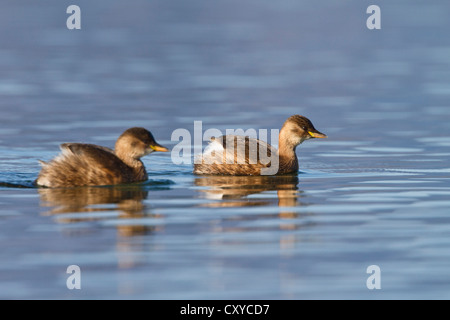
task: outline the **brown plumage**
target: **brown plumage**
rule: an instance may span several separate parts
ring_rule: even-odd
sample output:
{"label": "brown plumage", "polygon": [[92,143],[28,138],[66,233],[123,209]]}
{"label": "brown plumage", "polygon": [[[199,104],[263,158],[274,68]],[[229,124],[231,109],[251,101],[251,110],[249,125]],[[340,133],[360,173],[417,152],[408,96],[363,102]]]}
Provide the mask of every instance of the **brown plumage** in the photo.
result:
{"label": "brown plumage", "polygon": [[151,133],[143,128],[130,128],[121,135],[116,142],[114,150],[104,147],[91,144],[71,143],[65,143],[61,145],[62,153],[50,162],[46,163],[41,161],[42,169],[35,183],[39,186],[52,187],[66,187],[121,184],[134,182],[145,181],[148,177],[144,166],[140,158],[152,152],[157,151],[165,152],[169,150],[157,143]]}
{"label": "brown plumage", "polygon": [[237,176],[254,175],[267,175],[284,174],[297,172],[299,168],[298,159],[295,152],[296,147],[304,141],[313,138],[326,138],[327,136],[315,129],[310,120],[303,116],[295,115],[287,119],[280,131],[279,138],[279,148],[278,150],[263,141],[248,137],[227,135],[218,138],[214,138],[203,154],[195,160],[194,169],[194,174],[205,175],[233,175]]}

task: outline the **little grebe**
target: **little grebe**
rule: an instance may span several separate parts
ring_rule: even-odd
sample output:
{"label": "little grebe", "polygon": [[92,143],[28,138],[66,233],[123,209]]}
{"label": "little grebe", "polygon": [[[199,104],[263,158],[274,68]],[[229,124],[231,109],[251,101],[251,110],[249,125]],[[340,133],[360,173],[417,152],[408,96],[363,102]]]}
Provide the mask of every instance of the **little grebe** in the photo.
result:
{"label": "little grebe", "polygon": [[61,145],[62,153],[54,159],[48,163],[41,161],[42,169],[35,183],[38,186],[51,187],[66,187],[121,184],[144,181],[148,179],[147,172],[140,158],[155,151],[168,152],[168,149],[158,144],[151,133],[145,129],[135,127],[127,130],[117,139],[114,150],[104,147],[91,144],[71,143],[65,143]]}
{"label": "little grebe", "polygon": [[[281,129],[279,135],[279,150],[275,148],[263,141],[248,137],[228,135],[217,138],[212,138],[212,141],[205,150],[203,154],[195,161],[194,168],[194,173],[201,175],[233,175],[237,176],[256,175],[269,175],[295,173],[299,168],[298,159],[295,151],[296,147],[304,141],[313,138],[326,138],[327,136],[315,129],[310,120],[303,116],[295,115],[288,118]],[[260,157],[267,154],[266,160]],[[269,157],[271,161],[266,161]]]}

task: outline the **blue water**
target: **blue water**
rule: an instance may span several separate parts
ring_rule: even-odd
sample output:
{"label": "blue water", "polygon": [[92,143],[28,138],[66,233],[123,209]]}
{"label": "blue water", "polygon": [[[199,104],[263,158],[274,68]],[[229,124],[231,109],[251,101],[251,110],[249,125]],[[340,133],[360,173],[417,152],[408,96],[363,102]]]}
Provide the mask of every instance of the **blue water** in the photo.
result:
{"label": "blue water", "polygon": [[[366,8],[371,4],[358,1],[229,1],[77,1],[82,13],[81,31],[66,29],[68,3],[52,0],[43,4],[28,0],[2,3],[0,20],[0,60],[0,299],[435,299],[450,299],[450,200],[450,41],[448,37],[450,5],[443,0],[425,4],[420,1],[376,1],[381,9],[381,30],[366,29]],[[200,177],[193,175],[191,164],[174,165],[169,154],[152,154],[143,160],[149,172],[149,181],[138,185],[57,190],[34,188],[32,184],[40,169],[38,160],[51,160],[59,151],[59,144],[70,141],[87,142],[112,147],[119,134],[133,125],[149,128],[160,144],[173,148],[178,142],[171,139],[172,132],[180,127],[194,133],[194,121],[202,121],[204,129],[279,129],[286,118],[294,114],[303,114],[330,138],[307,141],[297,149],[301,164],[298,176],[278,177]],[[70,264],[81,268],[81,289],[68,290],[66,283]],[[379,265],[381,289],[367,289],[368,266]]]}

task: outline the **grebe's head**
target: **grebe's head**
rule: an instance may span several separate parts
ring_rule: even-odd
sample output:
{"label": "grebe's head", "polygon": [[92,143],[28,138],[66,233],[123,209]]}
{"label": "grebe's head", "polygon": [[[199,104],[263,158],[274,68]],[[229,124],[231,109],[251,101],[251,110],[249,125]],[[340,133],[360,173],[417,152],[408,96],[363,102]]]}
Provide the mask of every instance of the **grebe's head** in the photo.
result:
{"label": "grebe's head", "polygon": [[152,134],[147,130],[143,128],[135,127],[127,130],[119,137],[115,145],[115,150],[116,154],[132,158],[137,159],[156,151],[163,152],[168,152],[169,150],[156,142]]}
{"label": "grebe's head", "polygon": [[285,140],[282,142],[295,148],[295,147],[300,144],[304,141],[313,138],[327,138],[327,135],[324,134],[315,129],[315,128],[311,121],[307,118],[303,116],[299,115],[293,115],[286,120],[280,132],[280,140]]}

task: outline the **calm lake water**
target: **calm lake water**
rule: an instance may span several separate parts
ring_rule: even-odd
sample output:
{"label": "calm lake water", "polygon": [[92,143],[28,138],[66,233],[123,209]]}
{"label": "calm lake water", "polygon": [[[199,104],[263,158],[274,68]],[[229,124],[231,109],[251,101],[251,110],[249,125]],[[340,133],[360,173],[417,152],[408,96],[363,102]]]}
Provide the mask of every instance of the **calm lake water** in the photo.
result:
{"label": "calm lake water", "polygon": [[[81,9],[81,30],[66,29],[68,1],[3,1],[0,17],[0,139],[0,299],[450,299],[450,38],[449,1],[375,1],[381,8],[381,31],[366,28],[368,2],[327,0],[316,3],[309,1],[224,0],[214,1],[76,1]],[[299,176],[275,177],[199,177],[192,174],[192,164],[174,165],[169,153],[153,154],[143,159],[149,172],[149,182],[136,185],[98,188],[58,189],[38,189],[31,186],[40,169],[38,160],[49,160],[58,154],[60,143],[74,141],[113,146],[116,138],[127,128],[141,125],[151,130],[160,144],[173,148],[179,141],[170,139],[174,130],[182,127],[193,133],[194,121],[202,121],[203,129],[279,129],[286,118],[294,114],[303,114],[330,138],[307,141],[296,150],[300,160]],[[81,267],[81,290],[69,290],[66,285],[69,265]],[[368,266],[378,265],[381,289],[368,290]]]}

